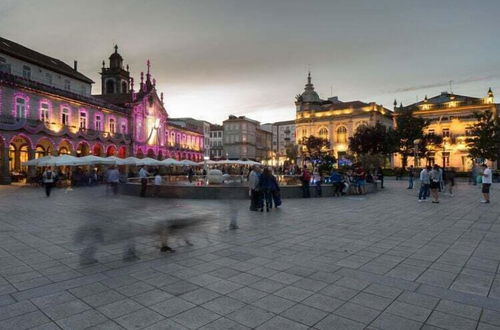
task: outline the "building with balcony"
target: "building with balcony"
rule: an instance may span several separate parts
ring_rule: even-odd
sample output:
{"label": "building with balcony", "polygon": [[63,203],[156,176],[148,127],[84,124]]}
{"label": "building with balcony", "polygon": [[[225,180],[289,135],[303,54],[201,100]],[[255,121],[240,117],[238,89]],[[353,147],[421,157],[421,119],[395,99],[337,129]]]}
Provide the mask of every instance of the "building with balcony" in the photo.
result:
{"label": "building with balcony", "polygon": [[215,160],[219,160],[225,157],[224,150],[223,145],[224,147],[224,131],[223,126],[219,125],[210,125],[210,134],[209,132],[210,140],[210,159]]}
{"label": "building with balcony", "polygon": [[203,135],[204,143],[204,156],[210,156],[210,150],[211,146],[210,141],[210,131],[211,123],[203,120],[199,120],[192,118],[187,117],[177,118],[173,118],[169,118],[169,122],[188,129],[194,131],[201,133]]}
{"label": "building with balcony", "polygon": [[142,72],[139,90],[135,92],[133,81],[124,65],[117,46],[109,58],[109,68],[104,65],[101,72],[102,90],[100,95],[91,95],[92,80],[77,71],[77,66],[71,67],[61,61],[37,52],[6,39],[0,38],[0,183],[9,183],[12,173],[27,172],[27,168],[21,164],[28,160],[48,155],[69,154],[80,156],[92,154],[100,156],[108,156],[115,155],[123,158],[128,156],[161,158],[170,157],[202,161],[205,143],[202,135],[184,128],[169,124],[167,112],[163,104],[163,95],[158,96],[155,81],[150,74],[150,64],[148,60],[146,80]]}
{"label": "building with balcony", "polygon": [[223,131],[224,141],[223,145],[224,153],[228,159],[249,159],[259,161],[267,160],[270,157],[272,141],[272,133],[261,128],[258,121],[242,116],[238,116],[230,115],[228,119],[223,122]]}
{"label": "building with balcony", "polygon": [[393,112],[374,102],[366,103],[358,100],[345,102],[339,100],[338,97],[332,97],[325,100],[320,98],[314,89],[309,72],[304,92],[296,97],[295,141],[301,148],[301,152],[306,150],[302,144],[303,139],[311,135],[324,138],[330,142],[329,153],[338,159],[347,154],[349,137],[353,136],[357,128],[362,125],[374,125],[378,122],[388,127],[392,127],[392,113]]}
{"label": "building with balcony", "polygon": [[[394,117],[405,111],[412,111],[414,116],[418,116],[427,120],[429,124],[424,133],[429,133],[438,135],[443,137],[443,142],[442,147],[431,151],[427,159],[417,160],[417,166],[431,165],[435,163],[444,167],[452,167],[460,171],[466,171],[471,168],[473,161],[468,155],[466,140],[469,134],[470,130],[477,121],[474,113],[478,113],[489,111],[498,117],[499,113],[499,104],[495,104],[493,92],[490,88],[484,97],[472,97],[443,92],[439,95],[429,98],[425,97],[423,100],[407,106],[397,106],[395,101]],[[401,157],[397,156],[395,160],[395,166],[401,166],[402,162]],[[414,165],[415,159],[409,158],[408,163]]]}
{"label": "building with balcony", "polygon": [[295,120],[289,120],[287,121],[283,121],[272,123],[263,124],[262,127],[264,127],[271,131],[272,131],[272,153],[273,165],[283,165],[287,158],[287,148],[290,148],[296,146],[296,141]]}

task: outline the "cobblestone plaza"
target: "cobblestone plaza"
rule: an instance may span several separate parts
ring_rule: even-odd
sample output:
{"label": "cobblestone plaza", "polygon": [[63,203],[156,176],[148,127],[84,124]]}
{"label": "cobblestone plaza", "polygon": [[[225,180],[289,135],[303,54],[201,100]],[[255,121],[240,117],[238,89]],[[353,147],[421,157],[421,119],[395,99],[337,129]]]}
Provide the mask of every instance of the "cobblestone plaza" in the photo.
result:
{"label": "cobblestone plaza", "polygon": [[[454,197],[444,196],[440,204],[418,203],[414,190],[406,190],[406,182],[388,181],[385,191],[361,197],[307,199],[286,199],[281,209],[262,213],[248,211],[248,201],[169,200],[126,196],[107,197],[104,187],[81,188],[70,191],[57,189],[50,198],[45,198],[42,189],[13,186],[0,186],[0,329],[309,329],[470,329],[487,330],[500,329],[500,205],[497,201],[500,187],[492,186],[492,204],[480,204],[480,187],[459,183]],[[187,245],[180,236],[169,237],[175,253],[160,253],[156,229],[163,221],[175,218],[204,219],[199,224],[183,231],[194,245]],[[99,239],[94,242],[96,263],[85,265],[80,264],[80,254],[97,230]],[[132,243],[136,249],[139,260],[123,261],[123,253]],[[229,221],[237,215],[239,230],[229,230]]]}

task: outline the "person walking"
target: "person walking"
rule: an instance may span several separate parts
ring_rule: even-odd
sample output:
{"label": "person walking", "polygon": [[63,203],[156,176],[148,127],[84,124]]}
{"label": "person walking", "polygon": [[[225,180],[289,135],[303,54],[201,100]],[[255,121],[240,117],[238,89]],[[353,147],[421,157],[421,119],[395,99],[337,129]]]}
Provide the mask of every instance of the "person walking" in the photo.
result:
{"label": "person walking", "polygon": [[254,166],[250,172],[248,181],[249,183],[249,192],[251,201],[250,206],[250,210],[253,211],[258,211],[259,207],[259,190],[258,192],[259,184],[259,180],[260,172],[258,167]]}
{"label": "person walking", "polygon": [[42,181],[45,188],[46,197],[50,197],[51,191],[53,186],[54,186],[56,179],[56,172],[52,170],[53,169],[49,167],[43,172],[42,177]]}
{"label": "person walking", "polygon": [[433,198],[432,204],[433,203],[439,203],[439,192],[441,176],[439,169],[439,167],[436,163],[433,167],[429,174],[430,184],[431,194]]}
{"label": "person walking", "polygon": [[302,183],[302,190],[303,198],[310,198],[310,185],[311,175],[305,164],[303,167],[302,173],[300,178]]}
{"label": "person walking", "polygon": [[150,174],[145,168],[145,166],[142,166],[140,169],[139,173],[139,177],[141,181],[141,186],[140,197],[145,197],[146,195],[148,181],[148,177]]}
{"label": "person walking", "polygon": [[492,172],[490,168],[489,169],[486,163],[482,164],[483,172],[479,174],[482,178],[482,191],[484,199],[480,201],[482,202],[480,203],[490,203],[490,197],[489,195],[490,189],[492,182]]}
{"label": "person walking", "polygon": [[115,165],[111,166],[107,174],[107,181],[110,186],[113,193],[113,195],[117,195],[118,190],[118,186],[120,179],[120,174],[118,169],[117,169]]}
{"label": "person walking", "polygon": [[407,169],[408,173],[408,188],[406,189],[413,189],[414,177],[414,169],[413,165],[409,165],[411,166]]}
{"label": "person walking", "polygon": [[426,200],[430,186],[430,180],[429,173],[432,167],[428,166],[427,167],[422,169],[420,173],[420,177],[419,177],[421,185],[420,188],[418,199],[419,202],[423,202],[426,201]]}

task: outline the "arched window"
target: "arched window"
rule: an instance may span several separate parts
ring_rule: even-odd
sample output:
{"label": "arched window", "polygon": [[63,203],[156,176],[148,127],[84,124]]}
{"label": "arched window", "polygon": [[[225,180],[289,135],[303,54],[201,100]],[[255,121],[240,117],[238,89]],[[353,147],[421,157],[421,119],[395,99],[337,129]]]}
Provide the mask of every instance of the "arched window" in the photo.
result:
{"label": "arched window", "polygon": [[123,134],[127,134],[127,123],[126,119],[122,119],[121,124],[121,133]]}
{"label": "arched window", "polygon": [[337,128],[337,142],[340,143],[346,143],[347,141],[347,129],[345,126],[341,126]]}
{"label": "arched window", "polygon": [[114,81],[112,80],[107,80],[106,83],[106,93],[109,94],[113,94],[114,92]]}
{"label": "arched window", "polygon": [[16,99],[15,114],[16,119],[18,120],[22,118],[26,118],[26,101],[25,99],[21,97],[17,97]]}
{"label": "arched window", "polygon": [[122,83],[122,91],[120,91],[124,94],[127,93],[127,84],[124,80]]}
{"label": "arched window", "polygon": [[320,137],[324,139],[328,139],[328,129],[324,127],[322,127],[319,131],[319,133],[318,131],[319,137]]}
{"label": "arched window", "polygon": [[61,117],[61,121],[62,125],[69,125],[69,112],[70,112],[69,108],[65,107],[63,109],[62,107]]}

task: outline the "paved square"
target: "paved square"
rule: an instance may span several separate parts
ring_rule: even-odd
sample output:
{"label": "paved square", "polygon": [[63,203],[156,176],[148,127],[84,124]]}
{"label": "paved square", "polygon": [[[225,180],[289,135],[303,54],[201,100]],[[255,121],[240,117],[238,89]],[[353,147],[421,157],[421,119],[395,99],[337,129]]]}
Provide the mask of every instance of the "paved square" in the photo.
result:
{"label": "paved square", "polygon": [[[407,190],[405,182],[387,181],[387,189],[376,194],[360,197],[285,200],[281,209],[267,213],[249,212],[247,201],[218,201],[145,199],[129,196],[106,197],[104,187],[56,190],[50,199],[45,198],[41,189],[13,186],[0,188],[0,329],[182,329],[500,329],[500,185],[492,186],[492,204],[480,204],[480,187],[459,183],[454,197],[442,196],[441,204],[417,203],[415,190]],[[160,253],[159,234],[168,219],[187,218],[194,224],[169,235],[169,243],[176,253]],[[240,229],[228,230],[230,219],[236,215]]]}

